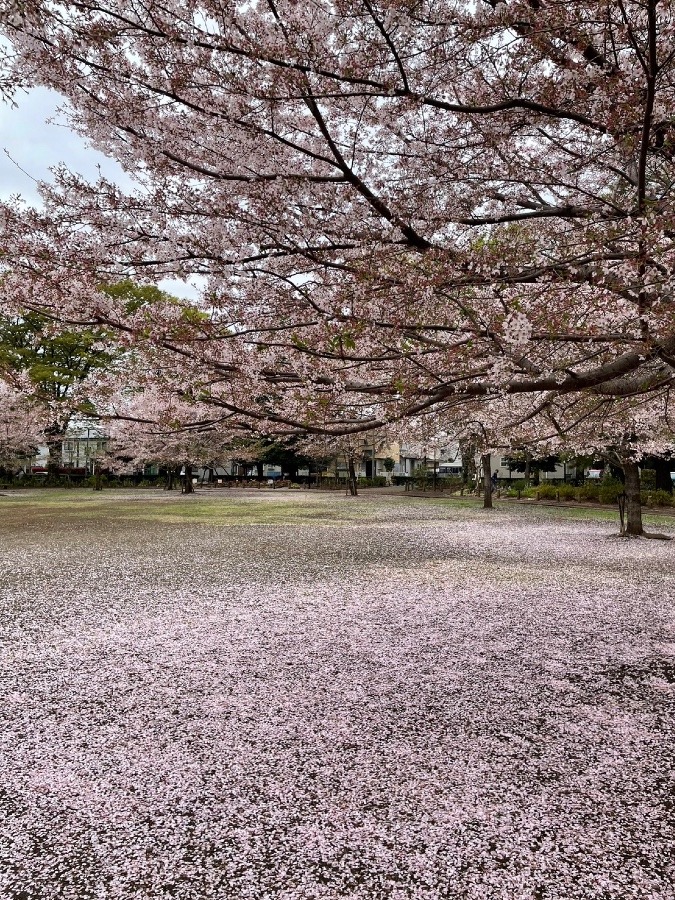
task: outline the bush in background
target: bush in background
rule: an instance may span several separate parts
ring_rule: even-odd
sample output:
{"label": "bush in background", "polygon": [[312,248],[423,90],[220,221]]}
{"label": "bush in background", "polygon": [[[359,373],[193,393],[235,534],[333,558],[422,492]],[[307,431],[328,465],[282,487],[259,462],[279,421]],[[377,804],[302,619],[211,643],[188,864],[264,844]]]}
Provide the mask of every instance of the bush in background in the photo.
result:
{"label": "bush in background", "polygon": [[604,478],[599,489],[599,499],[601,503],[608,504],[615,504],[620,494],[624,493],[624,485],[620,480],[612,478]]}
{"label": "bush in background", "polygon": [[596,502],[599,500],[600,492],[600,486],[597,484],[588,483],[579,487],[577,494],[579,500],[582,501]]}

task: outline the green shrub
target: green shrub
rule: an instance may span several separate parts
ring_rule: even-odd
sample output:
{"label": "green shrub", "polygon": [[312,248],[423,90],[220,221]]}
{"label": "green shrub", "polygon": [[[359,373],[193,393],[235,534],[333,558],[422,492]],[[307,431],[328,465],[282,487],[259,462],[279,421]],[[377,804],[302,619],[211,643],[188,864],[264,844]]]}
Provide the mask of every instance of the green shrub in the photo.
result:
{"label": "green shrub", "polygon": [[577,494],[579,501],[599,501],[600,487],[598,484],[586,483],[579,488]]}
{"label": "green shrub", "polygon": [[549,484],[540,485],[537,489],[538,499],[550,499],[554,500],[557,499],[558,493],[558,489],[553,485]]}
{"label": "green shrub", "polygon": [[611,478],[607,478],[602,481],[599,490],[599,502],[606,504],[615,504],[620,494],[624,493],[624,487],[623,483],[616,479]]}
{"label": "green shrub", "polygon": [[665,490],[659,489],[651,492],[651,502],[656,506],[672,506],[674,498],[672,494]]}
{"label": "green shrub", "polygon": [[[97,476],[89,476],[84,483],[84,486],[94,488],[97,484]],[[98,477],[100,478],[99,483],[102,487],[107,487],[109,484],[109,480],[106,475],[102,475]]]}
{"label": "green shrub", "polygon": [[575,500],[577,495],[577,490],[573,485],[569,484],[561,484],[558,489],[560,500],[568,501],[571,500]]}
{"label": "green shrub", "polygon": [[459,491],[464,485],[462,478],[457,476],[445,476],[437,478],[437,485],[443,490],[452,492]]}
{"label": "green shrub", "polygon": [[357,480],[357,487],[385,487],[387,483],[387,480],[385,476],[377,476],[373,478],[359,477]]}
{"label": "green shrub", "polygon": [[520,491],[524,491],[527,487],[526,483],[524,479],[518,479],[520,480],[510,481],[508,483],[509,492],[513,491],[515,496],[515,492]]}
{"label": "green shrub", "polygon": [[507,485],[506,496],[514,498],[534,498],[538,489],[532,486],[527,488],[524,481],[520,480],[518,481],[512,482]]}

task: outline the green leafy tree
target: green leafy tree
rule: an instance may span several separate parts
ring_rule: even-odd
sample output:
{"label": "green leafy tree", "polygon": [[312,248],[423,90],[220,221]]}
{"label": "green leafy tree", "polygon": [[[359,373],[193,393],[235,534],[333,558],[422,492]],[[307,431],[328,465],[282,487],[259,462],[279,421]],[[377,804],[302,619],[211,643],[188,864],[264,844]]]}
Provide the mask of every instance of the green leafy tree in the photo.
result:
{"label": "green leafy tree", "polygon": [[0,369],[10,379],[23,378],[29,385],[33,399],[45,408],[47,425],[44,432],[49,451],[49,467],[54,470],[59,468],[62,440],[74,414],[91,415],[96,411],[86,389],[86,382],[96,372],[110,367],[117,353],[108,333],[102,329],[56,328],[48,318],[35,312],[27,312],[21,316],[9,317],[0,316]]}
{"label": "green leafy tree", "polygon": [[[257,461],[261,466],[266,463],[280,466],[283,474],[287,474],[291,481],[297,480],[299,468],[308,468],[312,465],[310,457],[298,452],[292,444],[284,444],[272,442],[262,448],[261,452],[257,456]],[[262,468],[259,473],[262,475]]]}

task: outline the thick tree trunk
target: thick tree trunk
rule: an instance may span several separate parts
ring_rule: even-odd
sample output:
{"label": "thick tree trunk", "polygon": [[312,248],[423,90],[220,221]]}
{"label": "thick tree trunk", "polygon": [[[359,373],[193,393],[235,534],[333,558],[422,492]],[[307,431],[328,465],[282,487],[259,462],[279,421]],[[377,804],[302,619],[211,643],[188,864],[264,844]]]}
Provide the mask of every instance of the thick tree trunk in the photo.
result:
{"label": "thick tree trunk", "polygon": [[263,469],[264,464],[261,462],[256,462],[257,481],[262,482],[264,476]]}
{"label": "thick tree trunk", "polygon": [[350,494],[353,496],[358,496],[357,485],[357,481],[353,457],[349,455],[348,460],[348,478]]}
{"label": "thick tree trunk", "polygon": [[183,486],[183,493],[188,494],[194,492],[194,486],[192,480],[192,474],[193,470],[191,465],[185,464],[185,472]]}
{"label": "thick tree trunk", "polygon": [[637,463],[633,462],[627,462],[623,464],[623,470],[625,478],[626,510],[626,519],[625,534],[637,536],[644,534],[641,509],[640,484],[640,475]]}
{"label": "thick tree trunk", "polygon": [[482,454],[481,459],[483,474],[483,495],[484,497],[483,508],[488,509],[493,509],[492,496],[492,487],[491,458],[489,453],[487,454]]}

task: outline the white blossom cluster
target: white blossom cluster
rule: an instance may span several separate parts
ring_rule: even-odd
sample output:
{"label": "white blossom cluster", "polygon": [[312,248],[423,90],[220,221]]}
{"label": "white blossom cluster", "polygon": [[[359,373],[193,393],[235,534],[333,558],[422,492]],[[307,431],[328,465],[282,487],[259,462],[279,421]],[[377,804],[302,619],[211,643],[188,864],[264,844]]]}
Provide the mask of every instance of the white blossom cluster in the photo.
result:
{"label": "white blossom cluster", "polygon": [[519,310],[510,314],[504,321],[503,330],[504,340],[506,344],[513,348],[521,348],[526,346],[530,339],[532,331],[532,326],[527,316]]}

